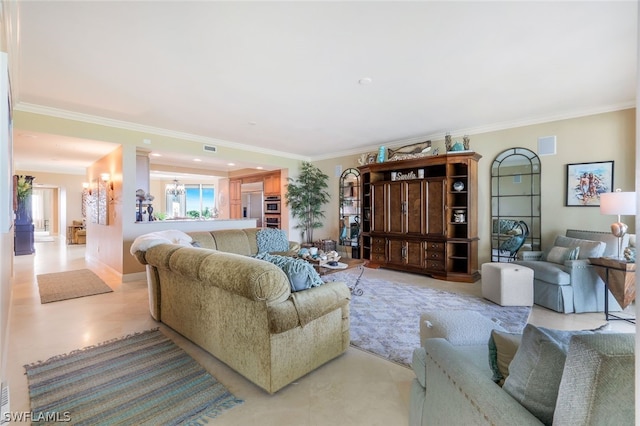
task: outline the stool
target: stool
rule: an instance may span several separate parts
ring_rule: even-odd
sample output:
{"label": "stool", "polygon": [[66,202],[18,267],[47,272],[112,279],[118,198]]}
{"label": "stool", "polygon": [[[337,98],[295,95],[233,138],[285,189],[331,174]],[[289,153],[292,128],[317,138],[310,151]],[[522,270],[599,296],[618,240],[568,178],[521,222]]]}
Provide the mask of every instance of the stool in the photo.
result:
{"label": "stool", "polygon": [[482,277],[481,288],[483,297],[496,303],[502,306],[532,306],[534,298],[533,285],[534,273],[532,269],[517,264],[496,262],[497,263],[486,263],[482,265]]}
{"label": "stool", "polygon": [[76,239],[75,244],[86,244],[86,230],[84,229],[77,229],[75,233]]}

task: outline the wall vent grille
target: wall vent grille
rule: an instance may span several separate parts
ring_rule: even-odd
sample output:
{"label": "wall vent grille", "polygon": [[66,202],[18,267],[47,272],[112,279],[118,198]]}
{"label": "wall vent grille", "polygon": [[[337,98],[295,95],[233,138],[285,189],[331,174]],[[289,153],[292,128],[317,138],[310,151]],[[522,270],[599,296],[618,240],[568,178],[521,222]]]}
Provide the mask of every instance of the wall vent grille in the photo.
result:
{"label": "wall vent grille", "polygon": [[203,145],[203,149],[204,151],[216,153],[217,152],[217,148],[216,146],[208,145]]}

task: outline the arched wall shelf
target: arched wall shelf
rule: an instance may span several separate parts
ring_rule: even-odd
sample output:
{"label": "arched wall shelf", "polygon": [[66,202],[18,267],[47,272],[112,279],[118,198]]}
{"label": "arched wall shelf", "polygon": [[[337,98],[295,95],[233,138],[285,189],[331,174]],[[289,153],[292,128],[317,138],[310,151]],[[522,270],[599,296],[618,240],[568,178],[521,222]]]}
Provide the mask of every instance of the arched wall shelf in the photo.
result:
{"label": "arched wall shelf", "polygon": [[352,168],[348,168],[342,174],[339,181],[339,192],[340,196],[339,201],[340,234],[339,239],[339,245],[344,246],[345,252],[353,258],[360,258],[360,253],[361,213],[362,204],[360,190],[360,173],[358,169]]}

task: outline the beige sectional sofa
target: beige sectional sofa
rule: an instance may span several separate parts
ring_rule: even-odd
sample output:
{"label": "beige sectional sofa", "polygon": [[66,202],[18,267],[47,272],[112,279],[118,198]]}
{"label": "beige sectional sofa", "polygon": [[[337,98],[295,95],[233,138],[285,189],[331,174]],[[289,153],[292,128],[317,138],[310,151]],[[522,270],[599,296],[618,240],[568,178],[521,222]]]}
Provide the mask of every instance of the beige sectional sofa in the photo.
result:
{"label": "beige sectional sofa", "polygon": [[634,425],[635,404],[635,335],[595,330],[573,331],[551,330],[527,325],[519,343],[508,342],[496,344],[497,350],[494,356],[508,376],[502,387],[498,384],[490,363],[492,330],[501,330],[504,336],[509,335],[496,323],[475,312],[453,311],[433,311],[422,314],[420,322],[421,347],[414,350],[412,366],[416,376],[412,383],[410,398],[409,426],[442,425],[493,425],[497,426],[530,425]]}
{"label": "beige sectional sofa", "polygon": [[[257,253],[256,236],[260,229],[246,229],[188,233],[188,240],[165,242],[160,238],[155,244],[146,244],[144,250],[138,250],[139,244],[132,245],[132,254],[147,267],[151,315],[195,343],[269,393],[273,393],[346,351],[349,345],[349,290],[344,282],[331,282],[297,292],[291,292],[289,280],[283,271],[273,264],[249,257]],[[291,244],[290,249],[296,250],[295,244]]]}

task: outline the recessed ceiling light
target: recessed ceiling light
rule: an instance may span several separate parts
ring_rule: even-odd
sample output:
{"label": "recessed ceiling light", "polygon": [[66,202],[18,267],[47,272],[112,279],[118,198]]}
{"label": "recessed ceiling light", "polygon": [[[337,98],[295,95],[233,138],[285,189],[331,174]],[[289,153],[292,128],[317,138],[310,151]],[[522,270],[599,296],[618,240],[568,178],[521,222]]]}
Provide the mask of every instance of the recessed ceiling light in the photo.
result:
{"label": "recessed ceiling light", "polygon": [[158,153],[151,153],[151,156],[157,157],[161,157],[162,155]]}
{"label": "recessed ceiling light", "polygon": [[235,166],[235,163],[229,163],[226,165],[231,166]]}
{"label": "recessed ceiling light", "polygon": [[257,166],[256,169],[261,170],[264,168],[261,166]]}
{"label": "recessed ceiling light", "polygon": [[368,85],[372,83],[372,79],[368,77],[363,77],[365,78],[361,78],[358,82],[362,85]]}
{"label": "recessed ceiling light", "polygon": [[193,159],[193,161],[197,162],[201,162],[202,160],[198,158],[194,158],[196,159]]}

